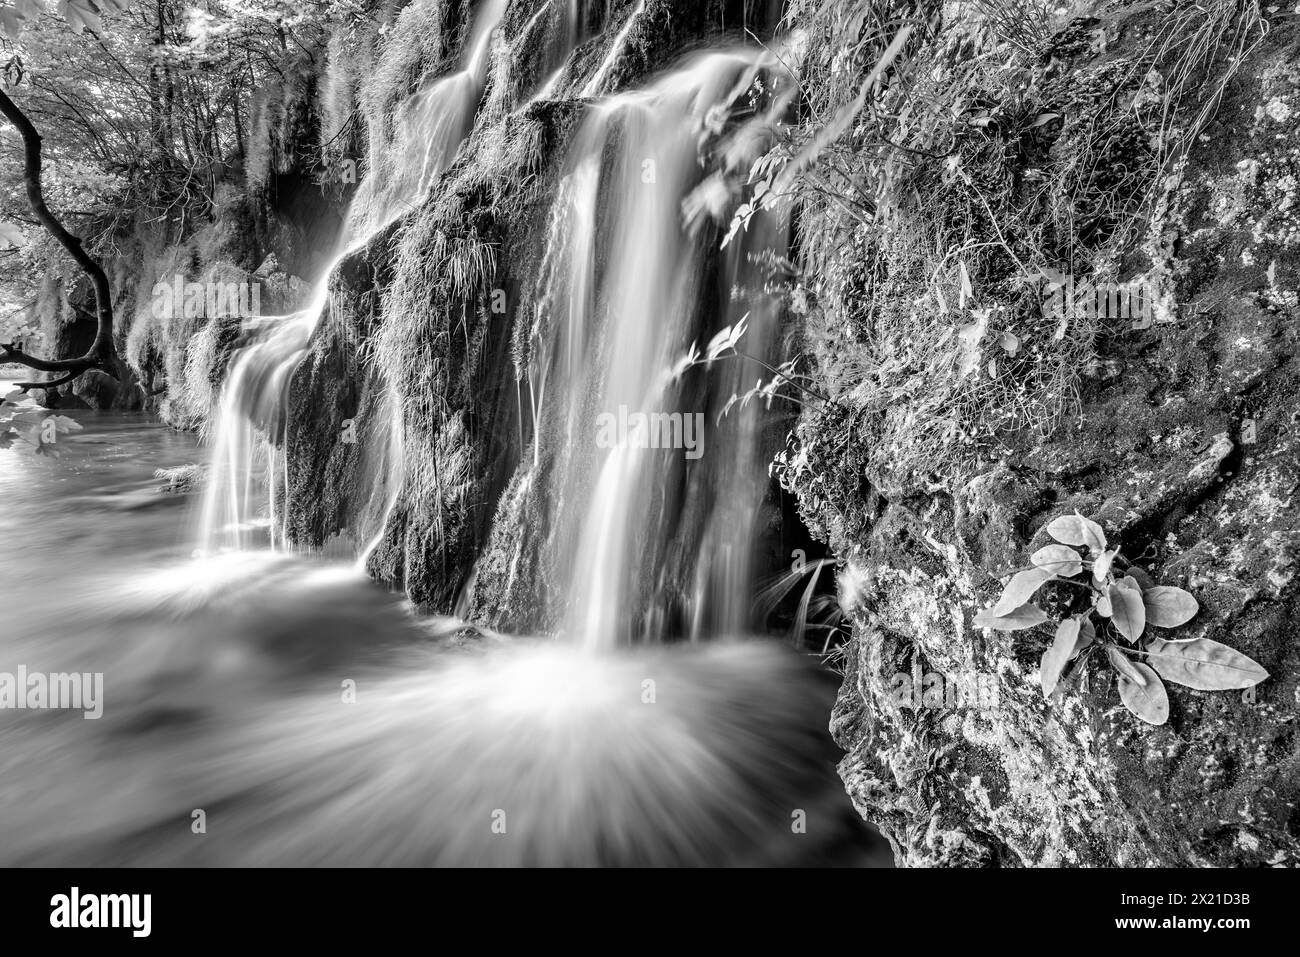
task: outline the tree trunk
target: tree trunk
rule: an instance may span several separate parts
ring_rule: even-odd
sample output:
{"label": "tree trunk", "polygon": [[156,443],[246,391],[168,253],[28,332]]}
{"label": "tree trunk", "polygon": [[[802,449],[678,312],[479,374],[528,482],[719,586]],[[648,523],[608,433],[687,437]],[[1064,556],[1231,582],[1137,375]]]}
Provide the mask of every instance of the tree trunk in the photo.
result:
{"label": "tree trunk", "polygon": [[[41,371],[67,373],[55,381],[62,385],[90,369],[102,369],[111,375],[115,373],[116,357],[113,341],[113,317],[110,284],[100,263],[84,250],[81,239],[71,234],[48,208],[44,199],[41,178],[41,137],[29,119],[4,91],[0,89],[0,113],[19,130],[24,142],[24,183],[29,203],[37,220],[59,243],[91,279],[95,291],[97,328],[94,340],[84,355],[78,358],[62,360],[45,360],[26,355],[14,343],[0,344],[0,362],[13,362]],[[26,382],[17,384],[24,389],[49,387],[50,383]]]}

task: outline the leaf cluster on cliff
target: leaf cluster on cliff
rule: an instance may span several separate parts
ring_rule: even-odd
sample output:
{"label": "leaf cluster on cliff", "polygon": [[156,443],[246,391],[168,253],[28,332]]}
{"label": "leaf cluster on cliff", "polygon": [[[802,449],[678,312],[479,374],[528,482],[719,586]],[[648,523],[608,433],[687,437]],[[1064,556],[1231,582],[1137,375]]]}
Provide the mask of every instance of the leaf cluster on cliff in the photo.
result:
{"label": "leaf cluster on cliff", "polygon": [[1127,708],[1148,723],[1160,725],[1168,719],[1169,705],[1161,677],[1201,691],[1252,688],[1269,674],[1249,657],[1207,637],[1169,641],[1148,630],[1150,626],[1172,630],[1190,622],[1200,608],[1193,595],[1178,587],[1156,584],[1144,570],[1128,561],[1117,547],[1109,547],[1103,527],[1078,513],[1059,517],[1047,525],[1046,532],[1060,544],[1042,547],[1031,555],[1031,566],[1012,574],[997,602],[974,619],[975,626],[1005,631],[1032,629],[1049,622],[1049,616],[1033,600],[1036,592],[1054,582],[1075,590],[1059,602],[1065,612],[1040,663],[1040,682],[1045,696],[1054,695],[1069,664],[1101,648],[1118,677],[1118,694]]}

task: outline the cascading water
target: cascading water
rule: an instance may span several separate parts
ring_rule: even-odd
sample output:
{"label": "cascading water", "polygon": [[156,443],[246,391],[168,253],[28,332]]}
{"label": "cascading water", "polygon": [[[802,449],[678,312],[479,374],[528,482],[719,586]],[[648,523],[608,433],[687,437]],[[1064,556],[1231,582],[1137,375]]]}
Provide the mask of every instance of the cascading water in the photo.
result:
{"label": "cascading water", "polygon": [[[269,546],[288,542],[276,513],[287,515],[292,503],[275,501],[276,486],[288,489],[289,482],[280,480],[279,470],[287,467],[283,453],[289,381],[304,356],[314,332],[331,307],[330,283],[338,266],[412,208],[453,159],[471,128],[486,82],[492,36],[505,10],[508,0],[486,0],[476,21],[459,71],[430,81],[399,106],[390,140],[377,137],[371,148],[371,167],[359,185],[331,262],[314,286],[305,306],[291,315],[254,319],[244,329],[247,343],[234,358],[217,413],[210,470],[203,506],[199,538],[201,551],[240,550],[252,543],[252,531],[265,524],[258,514],[264,502],[269,506]],[[380,451],[368,471],[385,476],[399,476],[400,438],[391,425],[399,416],[374,416],[371,421],[391,423],[371,444]],[[382,493],[389,506],[378,510],[378,523],[371,535],[381,532],[398,490],[386,487]],[[266,477],[260,482],[254,477],[259,468]]]}
{"label": "cascading water", "polygon": [[601,93],[609,72],[621,56],[629,33],[645,10],[646,0],[638,0],[637,5],[611,43],[609,52],[595,73],[582,89],[579,95],[583,98],[590,98]]}
{"label": "cascading water", "polygon": [[769,349],[778,318],[770,297],[734,300],[731,291],[763,286],[754,254],[782,254],[784,238],[771,216],[733,245],[716,278],[709,276],[711,230],[685,220],[683,207],[721,189],[723,206],[730,199],[721,164],[733,144],[727,119],[771,61],[762,52],[736,49],[699,55],[646,90],[621,94],[592,106],[573,144],[551,217],[540,300],[542,309],[529,379],[539,407],[535,441],[554,444],[557,456],[544,495],[554,502],[548,548],[561,595],[565,633],[589,649],[610,648],[674,631],[734,635],[748,631],[754,523],[765,493],[765,472],[758,453],[758,403],[719,416],[726,399],[753,382],[754,369],[735,363],[707,374],[675,375],[674,365],[719,320],[747,326],[746,347],[761,358]]}
{"label": "cascading water", "polygon": [[534,16],[534,20],[549,12],[552,6],[558,5],[560,23],[557,42],[552,45],[544,67],[547,77],[538,90],[535,99],[545,99],[551,96],[560,83],[566,69],[568,55],[585,35],[584,24],[585,5],[579,0],[549,0]]}

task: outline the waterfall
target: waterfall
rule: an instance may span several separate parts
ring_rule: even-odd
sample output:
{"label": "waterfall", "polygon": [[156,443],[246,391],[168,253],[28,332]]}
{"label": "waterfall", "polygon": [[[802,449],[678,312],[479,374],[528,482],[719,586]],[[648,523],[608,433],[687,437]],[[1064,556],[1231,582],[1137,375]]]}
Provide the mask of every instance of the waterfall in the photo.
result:
{"label": "waterfall", "polygon": [[742,391],[762,371],[720,361],[704,374],[674,375],[674,365],[718,325],[747,323],[746,348],[761,357],[770,349],[777,313],[770,296],[751,306],[732,300],[731,290],[762,281],[751,254],[783,251],[783,232],[771,217],[746,234],[710,276],[715,231],[687,221],[685,211],[703,200],[725,209],[730,194],[720,164],[729,147],[729,119],[770,61],[752,48],[699,54],[643,91],[618,94],[592,106],[573,143],[551,215],[539,299],[545,323],[528,376],[541,406],[534,442],[551,444],[555,460],[544,494],[553,502],[548,547],[553,579],[561,583],[563,632],[588,649],[608,648],[668,632],[738,634],[748,630],[754,525],[765,493],[765,472],[759,453],[760,410],[757,403],[718,417],[729,396]]}
{"label": "waterfall", "polygon": [[[288,517],[292,503],[274,500],[280,471],[288,467],[282,450],[286,427],[289,384],[331,302],[330,283],[337,267],[416,205],[455,157],[470,129],[486,84],[491,40],[509,0],[487,0],[479,11],[457,72],[431,80],[399,105],[390,142],[372,146],[370,167],[358,188],[329,266],[322,272],[303,308],[287,316],[255,318],[244,325],[244,345],[232,362],[216,415],[211,468],[202,504],[199,551],[241,550],[255,543],[254,532],[269,525],[269,545],[288,542],[280,516]],[[385,476],[401,474],[393,460],[401,439],[391,428],[375,438],[377,459],[369,471]],[[389,505],[380,512],[386,518],[398,491],[389,487],[384,493]],[[264,520],[258,513],[265,502],[272,512]],[[253,477],[260,468],[265,477],[260,483]]]}
{"label": "waterfall", "polygon": [[[520,532],[524,546],[541,554],[551,592],[548,619],[576,644],[598,650],[669,636],[739,635],[751,632],[756,548],[768,486],[763,461],[764,400],[735,402],[764,377],[779,325],[778,298],[764,293],[771,258],[785,255],[785,224],[776,214],[762,213],[720,253],[718,243],[749,168],[786,103],[774,56],[755,47],[735,47],[695,54],[645,87],[592,101],[570,143],[542,234],[537,317],[528,369],[533,431],[524,464],[529,494],[544,501],[545,522]],[[289,543],[285,438],[289,384],[318,326],[331,310],[330,278],[338,265],[422,201],[469,136],[486,85],[491,41],[507,0],[492,0],[479,11],[456,72],[429,80],[396,109],[390,137],[371,138],[370,161],[332,262],[301,312],[250,322],[221,399],[200,539],[203,552],[245,548],[268,535],[272,548]],[[362,563],[381,543],[397,504],[403,472],[402,394],[381,382],[366,420],[354,534]],[[725,328],[742,329],[745,357],[731,356],[698,368],[681,368],[681,358]],[[604,86],[641,16],[641,4],[611,37],[604,57],[582,89],[584,96]],[[578,3],[555,5],[561,43],[578,43],[584,23]],[[543,9],[524,25],[531,32]]]}
{"label": "waterfall", "polygon": [[[31,593],[14,602],[0,652],[48,672],[111,675],[103,721],[20,720],[11,727],[0,784],[0,863],[18,865],[761,865],[859,862],[872,847],[833,770],[838,753],[825,731],[836,683],[811,656],[753,637],[755,581],[771,522],[767,468],[777,427],[762,383],[780,360],[781,296],[772,294],[790,232],[783,214],[750,208],[746,230],[727,230],[755,163],[771,146],[792,94],[773,55],[751,46],[698,52],[638,90],[610,93],[662,7],[559,0],[516,11],[514,45],[540,55],[515,75],[491,45],[508,0],[479,3],[455,71],[426,80],[387,117],[371,117],[368,162],[332,256],[299,312],[247,321],[216,410],[198,558],[177,563],[167,507],[147,456],[132,471],[105,457],[106,494],[69,496],[42,477],[5,486],[14,540],[42,540],[60,573],[25,549],[13,567]],[[510,159],[522,182],[490,183],[492,223],[474,242],[497,244],[496,215],[514,231],[509,268],[481,270],[520,301],[490,328],[494,349],[470,350],[471,325],[491,322],[470,281],[445,296],[390,300],[380,287],[413,262],[416,288],[439,280],[437,189],[456,199],[497,132],[491,125],[456,162],[481,115],[565,151],[554,164]],[[347,459],[347,517],[360,565],[291,554],[290,520],[310,511],[305,474],[328,453],[336,408],[298,408],[289,449],[289,402],[322,393],[332,402],[358,365],[364,373],[355,418],[361,454]],[[451,619],[430,614],[366,577],[367,557],[387,541],[377,558],[411,594],[446,540],[419,523],[440,503],[419,471],[450,464],[473,509],[493,510],[506,562],[466,531],[456,576],[473,564]],[[461,403],[460,386],[439,393],[433,351],[394,349],[415,370],[373,369],[359,354],[404,321],[421,332],[446,324],[464,335],[469,402],[423,434],[411,409],[423,400]],[[524,623],[502,635],[478,616],[529,578]],[[401,256],[355,257],[415,208],[399,229]],[[99,527],[114,551],[87,554],[65,547]],[[185,815],[211,808],[214,833],[205,840]],[[545,27],[564,55],[520,41]],[[520,384],[516,424],[507,382],[512,368]],[[354,300],[373,295],[384,305],[369,315]],[[129,561],[135,541],[166,540]],[[457,211],[486,213],[475,192]],[[709,356],[720,335],[740,350]],[[581,103],[542,103],[562,90]]]}

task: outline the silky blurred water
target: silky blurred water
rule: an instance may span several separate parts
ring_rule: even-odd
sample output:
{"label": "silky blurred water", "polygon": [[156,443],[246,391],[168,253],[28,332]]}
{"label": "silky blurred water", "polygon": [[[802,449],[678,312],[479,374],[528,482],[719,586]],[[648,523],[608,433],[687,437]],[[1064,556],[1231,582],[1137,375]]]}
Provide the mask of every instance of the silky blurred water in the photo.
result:
{"label": "silky blurred water", "polygon": [[769,643],[727,641],[592,655],[556,641],[483,635],[447,619],[423,617],[343,563],[258,551],[192,557],[197,495],[163,492],[153,470],[204,461],[198,441],[135,416],[77,411],[83,431],[59,436],[55,456],[38,456],[22,442],[0,453],[0,672],[103,672],[103,717],[87,721],[78,710],[0,710],[0,864],[240,865],[245,864],[566,865],[885,864],[888,856],[855,815],[834,772],[835,750],[825,730],[834,686],[813,662]]}

